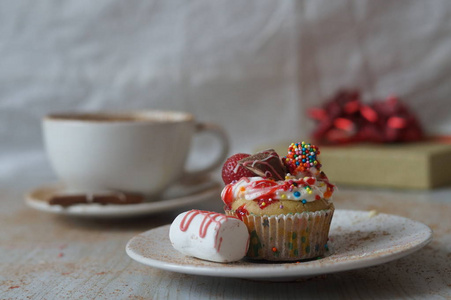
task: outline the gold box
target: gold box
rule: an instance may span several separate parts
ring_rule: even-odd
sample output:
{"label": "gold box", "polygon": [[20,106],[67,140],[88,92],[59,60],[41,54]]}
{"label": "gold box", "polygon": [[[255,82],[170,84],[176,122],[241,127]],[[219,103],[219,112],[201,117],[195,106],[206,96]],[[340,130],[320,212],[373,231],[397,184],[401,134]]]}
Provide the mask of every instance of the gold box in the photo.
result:
{"label": "gold box", "polygon": [[[357,186],[378,187],[409,189],[428,189],[451,184],[451,144],[435,142],[422,142],[407,144],[367,144],[335,146],[320,146],[320,154],[319,158],[322,164],[322,169],[333,183],[337,184]],[[281,157],[286,154],[289,143],[285,145],[278,145],[275,149]]]}

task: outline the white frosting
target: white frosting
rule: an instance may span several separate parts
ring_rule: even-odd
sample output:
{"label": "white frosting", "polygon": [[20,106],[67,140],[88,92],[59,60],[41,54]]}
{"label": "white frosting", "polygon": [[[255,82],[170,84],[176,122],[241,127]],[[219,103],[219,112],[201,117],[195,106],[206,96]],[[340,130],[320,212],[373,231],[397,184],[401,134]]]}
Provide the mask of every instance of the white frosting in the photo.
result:
{"label": "white frosting", "polygon": [[[240,180],[233,184],[232,190],[233,198],[236,199],[255,200],[262,196],[274,193],[273,199],[282,200],[303,201],[310,202],[315,201],[317,195],[324,199],[324,194],[327,190],[327,185],[325,182],[316,180],[315,177],[306,177],[305,180],[311,178],[315,182],[312,184],[299,184],[296,186],[291,185],[287,190],[287,183],[290,179],[295,181],[300,180],[293,177],[287,180],[279,181],[273,181],[259,177],[249,177],[245,178],[241,178]],[[224,200],[224,193],[223,198]]]}
{"label": "white frosting", "polygon": [[240,220],[236,218],[226,216],[222,214],[197,210],[192,210],[178,215],[171,225],[169,235],[172,246],[178,251],[185,255],[216,262],[228,262],[237,261],[243,258],[247,253],[249,241],[249,234],[246,225]]}

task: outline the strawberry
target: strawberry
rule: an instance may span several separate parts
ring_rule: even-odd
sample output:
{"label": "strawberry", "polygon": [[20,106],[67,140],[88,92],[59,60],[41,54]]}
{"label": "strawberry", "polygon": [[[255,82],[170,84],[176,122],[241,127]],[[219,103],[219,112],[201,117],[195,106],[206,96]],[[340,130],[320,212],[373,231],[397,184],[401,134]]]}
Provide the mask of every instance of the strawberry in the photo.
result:
{"label": "strawberry", "polygon": [[243,153],[239,153],[233,155],[227,159],[223,166],[222,171],[222,178],[225,184],[229,184],[234,181],[238,180],[243,177],[251,177],[256,176],[254,173],[247,169],[241,166],[236,166],[238,165],[238,161],[251,155]]}

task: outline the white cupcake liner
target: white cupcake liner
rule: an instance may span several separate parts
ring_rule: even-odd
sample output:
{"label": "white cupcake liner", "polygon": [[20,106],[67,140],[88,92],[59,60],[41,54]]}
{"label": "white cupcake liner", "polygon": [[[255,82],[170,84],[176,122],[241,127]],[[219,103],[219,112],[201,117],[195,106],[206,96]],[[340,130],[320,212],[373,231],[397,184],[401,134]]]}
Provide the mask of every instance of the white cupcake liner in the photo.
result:
{"label": "white cupcake liner", "polygon": [[[334,208],[313,212],[306,212],[291,214],[272,216],[261,216],[249,215],[241,217],[247,226],[250,234],[249,250],[247,254],[247,258],[274,261],[289,261],[300,260],[319,257],[325,253],[327,246],[328,235],[333,214]],[[225,212],[230,215],[235,215],[232,211]]]}

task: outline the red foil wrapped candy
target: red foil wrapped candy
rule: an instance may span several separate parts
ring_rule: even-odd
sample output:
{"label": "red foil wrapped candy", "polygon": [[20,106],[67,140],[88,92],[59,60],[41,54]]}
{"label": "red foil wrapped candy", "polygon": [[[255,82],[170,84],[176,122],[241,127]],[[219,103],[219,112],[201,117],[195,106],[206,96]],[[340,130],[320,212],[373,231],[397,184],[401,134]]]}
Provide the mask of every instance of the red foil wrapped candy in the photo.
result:
{"label": "red foil wrapped candy", "polygon": [[338,92],[320,108],[313,108],[309,110],[309,116],[313,119],[317,121],[317,127],[313,133],[313,138],[317,143],[328,144],[336,144],[366,142],[382,143],[407,142],[420,141],[423,137],[423,132],[420,123],[417,118],[408,108],[408,107],[397,98],[392,96],[383,101],[374,101],[369,104],[362,103],[359,91],[355,90],[342,90]]}

